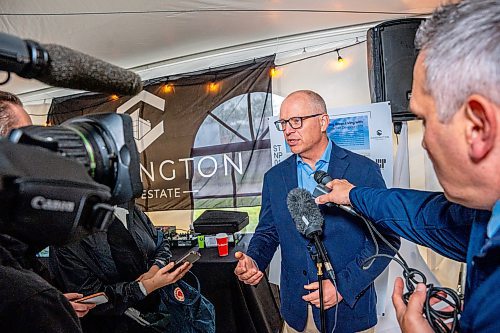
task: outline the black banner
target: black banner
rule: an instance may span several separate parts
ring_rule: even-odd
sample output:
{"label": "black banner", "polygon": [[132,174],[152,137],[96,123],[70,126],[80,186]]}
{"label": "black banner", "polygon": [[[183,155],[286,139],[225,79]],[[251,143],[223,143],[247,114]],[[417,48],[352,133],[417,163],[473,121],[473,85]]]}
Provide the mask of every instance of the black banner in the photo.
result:
{"label": "black banner", "polygon": [[272,113],[272,99],[270,70],[274,65],[274,56],[211,70],[160,78],[146,82],[144,90],[134,97],[121,97],[90,93],[81,94],[53,99],[47,120],[51,124],[59,124],[70,118],[86,114],[108,112],[128,113],[132,118],[134,123],[134,135],[141,158],[141,177],[145,190],[138,203],[148,211],[181,209],[236,207],[260,205],[260,192],[264,174],[271,166],[270,144],[267,119]]}

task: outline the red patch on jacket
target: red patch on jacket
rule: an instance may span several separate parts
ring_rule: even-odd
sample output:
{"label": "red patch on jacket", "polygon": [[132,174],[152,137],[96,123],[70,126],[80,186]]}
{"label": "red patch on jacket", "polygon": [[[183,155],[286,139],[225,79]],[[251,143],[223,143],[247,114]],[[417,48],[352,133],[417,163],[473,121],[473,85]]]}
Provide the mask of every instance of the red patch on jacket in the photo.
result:
{"label": "red patch on jacket", "polygon": [[176,300],[180,302],[184,302],[185,298],[184,294],[180,287],[176,287],[174,290],[174,296]]}

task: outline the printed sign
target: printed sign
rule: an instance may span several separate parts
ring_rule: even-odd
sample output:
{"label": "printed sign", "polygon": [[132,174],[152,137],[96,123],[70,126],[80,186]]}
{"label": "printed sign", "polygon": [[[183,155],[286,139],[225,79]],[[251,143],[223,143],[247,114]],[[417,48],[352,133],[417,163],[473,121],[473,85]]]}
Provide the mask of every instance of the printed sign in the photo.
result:
{"label": "printed sign", "polygon": [[[382,175],[388,188],[392,187],[393,179],[393,154],[392,125],[390,105],[388,102],[372,104],[341,108],[334,108],[327,110],[331,120],[327,130],[329,138],[339,146],[346,149],[367,157],[373,160],[380,166]],[[284,138],[283,133],[279,131],[275,128],[274,123],[280,117],[274,116],[269,118],[271,143],[272,165],[279,163],[289,157],[292,153]]]}

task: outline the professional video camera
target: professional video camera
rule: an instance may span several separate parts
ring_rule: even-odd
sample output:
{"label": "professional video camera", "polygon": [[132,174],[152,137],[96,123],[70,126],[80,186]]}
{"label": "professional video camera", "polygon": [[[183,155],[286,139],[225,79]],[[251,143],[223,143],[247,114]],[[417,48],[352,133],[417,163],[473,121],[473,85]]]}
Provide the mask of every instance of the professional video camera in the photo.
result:
{"label": "professional video camera", "polygon": [[[139,173],[139,159],[132,132],[132,121],[128,115],[110,113],[73,118],[59,126],[48,127],[30,126],[14,130],[9,134],[9,140],[0,141],[0,232],[17,238],[33,248],[42,248],[48,245],[61,245],[78,239],[97,230],[105,231],[112,217],[113,204],[127,202],[140,195],[142,188]],[[30,40],[25,40],[0,32],[0,71],[8,72],[7,83],[11,72],[26,78],[33,78],[54,86],[127,95],[135,95],[143,89],[141,79],[137,74],[82,53],[59,45],[43,44]]]}
{"label": "professional video camera", "polygon": [[69,120],[59,126],[48,127],[38,126],[29,126],[13,130],[9,135],[9,139],[0,141],[0,232],[16,237],[36,249],[41,249],[49,245],[60,245],[69,243],[98,230],[105,231],[112,217],[113,204],[126,202],[140,195],[142,187],[139,175],[139,159],[132,133],[132,121],[128,115],[109,113],[84,116]]}

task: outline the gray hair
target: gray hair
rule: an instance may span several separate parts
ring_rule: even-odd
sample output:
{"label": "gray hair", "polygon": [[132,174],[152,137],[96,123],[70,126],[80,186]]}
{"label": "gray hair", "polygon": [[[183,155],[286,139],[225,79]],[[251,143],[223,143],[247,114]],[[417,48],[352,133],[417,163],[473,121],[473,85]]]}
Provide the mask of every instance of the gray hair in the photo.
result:
{"label": "gray hair", "polygon": [[435,100],[439,119],[444,122],[449,121],[470,95],[476,93],[490,99],[496,104],[500,103],[500,0],[465,0],[455,4],[448,4],[437,9],[428,20],[422,23],[417,33],[415,41],[416,48],[424,52],[424,62],[426,73],[425,88]]}

